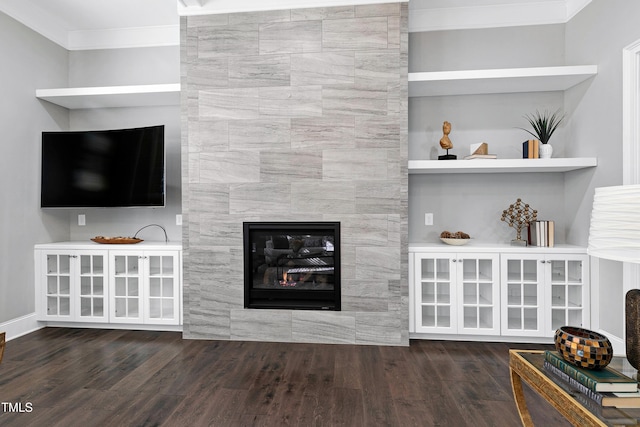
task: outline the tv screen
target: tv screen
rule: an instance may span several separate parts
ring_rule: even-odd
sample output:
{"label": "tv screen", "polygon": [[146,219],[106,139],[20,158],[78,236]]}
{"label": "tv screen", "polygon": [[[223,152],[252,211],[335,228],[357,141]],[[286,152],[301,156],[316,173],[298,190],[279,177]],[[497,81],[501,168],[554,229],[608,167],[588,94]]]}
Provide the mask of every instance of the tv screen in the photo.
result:
{"label": "tv screen", "polygon": [[42,132],[41,208],[120,207],[155,207],[164,206],[165,198],[165,170],[164,125],[148,127],[114,130]]}

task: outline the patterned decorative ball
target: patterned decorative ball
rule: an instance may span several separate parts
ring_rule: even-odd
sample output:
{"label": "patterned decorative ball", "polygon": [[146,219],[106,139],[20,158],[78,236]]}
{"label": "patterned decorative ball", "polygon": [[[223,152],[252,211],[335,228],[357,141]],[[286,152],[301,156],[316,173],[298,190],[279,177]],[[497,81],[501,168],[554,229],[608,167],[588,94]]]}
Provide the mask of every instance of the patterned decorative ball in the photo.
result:
{"label": "patterned decorative ball", "polygon": [[606,336],[596,332],[577,327],[568,326],[564,326],[555,331],[555,345],[556,349],[566,361],[578,367],[590,369],[601,369],[609,364],[613,356],[613,349],[611,343]]}

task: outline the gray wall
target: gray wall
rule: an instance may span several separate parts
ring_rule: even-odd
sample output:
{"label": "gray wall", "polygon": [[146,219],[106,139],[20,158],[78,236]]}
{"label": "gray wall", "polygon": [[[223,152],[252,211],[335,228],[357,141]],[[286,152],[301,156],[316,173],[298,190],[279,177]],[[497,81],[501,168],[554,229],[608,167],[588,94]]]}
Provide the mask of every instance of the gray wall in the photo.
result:
{"label": "gray wall", "polygon": [[[556,239],[558,243],[568,242],[565,232],[571,207],[565,207],[565,175],[560,173],[525,174],[411,175],[409,190],[409,238],[411,243],[434,242],[443,230],[466,232],[479,241],[507,243],[515,237],[515,231],[500,220],[502,211],[519,198],[538,210],[539,219],[551,219],[556,221]],[[486,142],[489,146],[489,152],[501,158],[521,158],[521,143],[531,137],[522,128],[530,127],[523,115],[538,111],[564,109],[564,94],[555,92],[450,96],[409,98],[409,158],[413,160],[434,159],[445,152],[439,146],[443,121],[452,122],[451,138],[454,148],[450,151],[460,159],[469,154],[471,144]],[[564,25],[532,26],[474,30],[439,31],[410,34],[409,64],[411,72],[565,65]],[[564,126],[560,126],[551,140],[554,150],[554,157],[564,157],[568,138]],[[424,226],[424,213],[434,213],[434,226]]]}
{"label": "gray wall", "polygon": [[34,284],[33,244],[69,238],[68,215],[58,212],[45,213],[39,209],[40,185],[40,133],[43,128],[58,130],[68,128],[67,110],[36,100],[35,89],[45,87],[64,87],[67,82],[67,52],[63,49],[4,14],[0,12],[0,56],[3,60],[0,69],[0,91],[2,98],[0,105],[0,130],[2,128],[0,166],[0,192],[2,199],[0,206],[0,233],[2,240],[0,249],[0,323],[33,313],[35,309]]}
{"label": "gray wall", "polygon": [[[188,219],[184,231],[184,336],[190,338],[408,345],[407,152],[407,3],[383,5],[291,10],[183,18],[182,24],[183,63],[183,163],[183,207]],[[342,312],[243,309],[242,221],[320,221],[341,221],[342,257]]]}
{"label": "gray wall", "polygon": [[[597,187],[622,184],[622,49],[640,38],[640,26],[637,21],[640,14],[640,2],[629,0],[594,0],[579,14],[566,25],[566,42],[567,62],[572,63],[592,63],[598,65],[598,75],[586,86],[578,87],[567,92],[565,104],[573,113],[569,127],[570,139],[566,149],[571,156],[579,154],[598,157],[598,164],[593,177],[584,192],[570,192],[566,204],[581,206],[568,233],[583,244],[587,244],[585,231],[588,227],[593,197],[593,189]],[[568,185],[584,188],[583,177],[568,177]]]}
{"label": "gray wall", "polygon": [[[167,190],[166,206],[162,208],[137,208],[73,209],[68,211],[71,240],[86,240],[97,235],[112,236],[131,236],[142,227],[149,224],[160,224],[167,230],[169,240],[177,241],[181,240],[181,227],[176,225],[176,214],[181,214],[180,129],[180,106],[174,106],[94,109],[70,110],[70,130],[112,129],[158,125],[165,125],[165,137],[167,172],[166,178]],[[180,48],[176,47],[164,47],[94,50],[86,51],[73,51],[69,53],[69,85],[73,87],[175,83],[180,81]],[[138,236],[146,240],[164,240],[164,235],[160,229],[154,227],[145,230]],[[81,213],[86,216],[86,226],[78,226],[77,215]]]}
{"label": "gray wall", "polygon": [[[622,184],[622,49],[640,39],[640,26],[637,21],[640,14],[640,2],[629,0],[593,0],[586,8],[566,25],[566,44],[567,60],[571,63],[593,63],[599,65],[598,74],[588,87],[581,87],[568,91],[564,104],[574,112],[569,132],[571,136],[567,150],[570,154],[581,153],[598,158],[598,165],[591,180],[579,174],[567,178],[567,187],[579,189],[567,193],[566,205],[579,206],[567,232],[572,239],[586,245],[594,188]],[[623,338],[624,302],[621,268],[623,263],[611,261],[600,261],[600,294],[593,297],[601,299],[601,311],[600,326]]]}

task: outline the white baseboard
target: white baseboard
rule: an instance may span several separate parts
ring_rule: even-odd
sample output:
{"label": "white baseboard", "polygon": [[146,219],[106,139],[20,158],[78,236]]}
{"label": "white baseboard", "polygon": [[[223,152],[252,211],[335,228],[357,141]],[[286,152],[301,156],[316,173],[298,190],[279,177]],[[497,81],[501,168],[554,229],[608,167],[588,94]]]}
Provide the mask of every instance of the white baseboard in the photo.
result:
{"label": "white baseboard", "polygon": [[6,340],[9,341],[37,330],[43,327],[36,319],[36,312],[17,318],[11,320],[0,324],[0,331],[6,332]]}

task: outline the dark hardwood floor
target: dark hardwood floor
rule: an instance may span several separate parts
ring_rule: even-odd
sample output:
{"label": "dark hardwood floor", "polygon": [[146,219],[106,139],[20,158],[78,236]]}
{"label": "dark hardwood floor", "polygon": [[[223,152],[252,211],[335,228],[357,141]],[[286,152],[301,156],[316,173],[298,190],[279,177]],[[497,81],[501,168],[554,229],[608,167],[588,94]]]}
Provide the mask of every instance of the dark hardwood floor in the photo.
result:
{"label": "dark hardwood floor", "polygon": [[[0,426],[9,426],[403,426],[519,426],[520,422],[511,392],[508,368],[508,348],[551,348],[542,345],[432,341],[412,341],[410,347],[391,347],[182,340],[181,333],[57,328],[47,328],[8,342],[0,370]],[[537,426],[564,426],[569,424],[551,407],[527,389],[527,401]]]}

